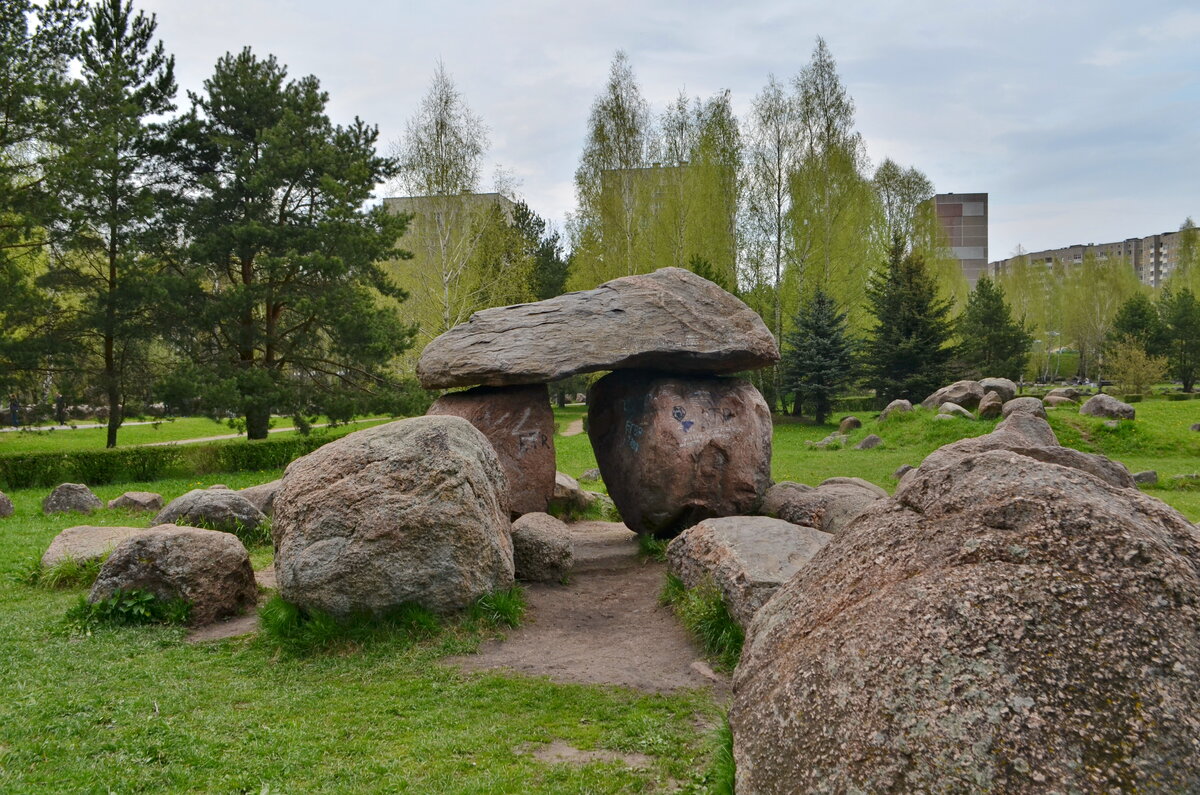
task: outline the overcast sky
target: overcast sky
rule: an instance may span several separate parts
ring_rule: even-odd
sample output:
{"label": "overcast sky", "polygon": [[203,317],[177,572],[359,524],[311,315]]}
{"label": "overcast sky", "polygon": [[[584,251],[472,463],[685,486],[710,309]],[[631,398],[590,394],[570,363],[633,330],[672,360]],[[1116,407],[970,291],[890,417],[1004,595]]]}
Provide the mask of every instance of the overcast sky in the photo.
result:
{"label": "overcast sky", "polygon": [[924,170],[939,191],[990,193],[990,260],[1008,256],[1019,243],[1029,250],[1146,235],[1175,229],[1188,214],[1200,218],[1200,3],[1125,0],[1037,2],[909,0],[905,2],[661,2],[608,0],[406,3],[360,0],[135,0],[135,5],[158,14],[159,35],[176,58],[180,88],[197,90],[221,54],[248,46],[261,55],[272,53],[296,76],[314,73],[331,96],[331,113],[338,122],[358,116],[379,127],[385,143],[400,137],[441,58],[471,107],[491,128],[490,161],[514,172],[520,192],[537,212],[558,222],[574,207],[573,181],[591,104],[603,87],[614,51],[627,50],[647,99],[659,111],[682,90],[705,97],[728,88],[740,118],[771,73],[789,79],[808,62],[816,35],[825,37],[857,107],[857,123],[874,164],[887,157]]}

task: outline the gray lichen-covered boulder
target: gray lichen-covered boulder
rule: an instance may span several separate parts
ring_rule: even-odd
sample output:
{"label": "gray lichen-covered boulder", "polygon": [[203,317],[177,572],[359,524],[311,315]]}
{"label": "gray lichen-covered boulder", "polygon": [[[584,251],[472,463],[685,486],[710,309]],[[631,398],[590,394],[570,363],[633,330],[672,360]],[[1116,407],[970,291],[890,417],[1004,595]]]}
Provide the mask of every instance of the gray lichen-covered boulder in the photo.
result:
{"label": "gray lichen-covered boulder", "polygon": [[1043,419],[1047,418],[1044,404],[1040,399],[1033,397],[1018,397],[1005,402],[1001,411],[1001,416],[1006,419],[1013,414],[1018,413],[1028,414]]}
{"label": "gray lichen-covered boulder", "polygon": [[291,603],[345,617],[358,612],[379,614],[406,603],[415,603],[440,614],[461,610],[481,596],[514,583],[507,483],[496,453],[484,435],[461,417],[424,415],[348,434],[289,464],[274,503],[275,566],[281,597]]}
{"label": "gray lichen-covered boulder", "polygon": [[948,461],[953,461],[988,450],[1008,450],[1036,460],[1086,471],[1118,488],[1136,488],[1132,476],[1124,465],[1102,456],[1083,452],[1061,446],[1046,420],[1023,413],[1016,413],[997,425],[993,432],[982,436],[964,439],[944,446],[930,454],[921,465],[922,469]]}
{"label": "gray lichen-covered boulder", "polygon": [[870,434],[857,444],[856,444],[854,449],[859,450],[866,450],[873,449],[882,445],[883,441],[882,438],[875,434]]}
{"label": "gray lichen-covered boulder", "polygon": [[838,429],[838,433],[843,434],[847,434],[854,430],[862,427],[862,422],[857,417],[851,416],[847,416],[840,421]]}
{"label": "gray lichen-covered boulder", "polygon": [[1071,398],[1064,395],[1057,395],[1049,394],[1043,398],[1043,405],[1048,408],[1057,408],[1065,406],[1074,406],[1078,405],[1076,401]]}
{"label": "gray lichen-covered boulder", "polygon": [[418,363],[417,376],[425,388],[546,383],[580,373],[621,369],[650,369],[673,373],[729,373],[771,365],[780,359],[777,344],[760,317],[740,300],[706,279],[680,268],[663,268],[653,273],[619,278],[587,291],[570,293],[543,301],[483,310],[427,344]]}
{"label": "gray lichen-covered boulder", "polygon": [[1102,393],[1093,396],[1086,401],[1080,409],[1080,414],[1115,419],[1135,419],[1136,413],[1134,407],[1107,394]]}
{"label": "gray lichen-covered boulder", "polygon": [[939,389],[922,401],[921,405],[925,408],[937,408],[946,403],[953,403],[969,410],[975,409],[984,396],[984,390],[978,381],[970,380],[961,380],[943,388]]}
{"label": "gray lichen-covered boulder", "polygon": [[529,582],[562,582],[569,574],[574,564],[573,541],[567,526],[560,520],[546,513],[534,512],[524,514],[512,523],[512,537],[514,565],[516,579]]}
{"label": "gray lichen-covered boulder", "polygon": [[163,498],[159,493],[141,491],[126,492],[106,504],[109,509],[124,509],[142,511],[158,510],[162,509],[164,504]]}
{"label": "gray lichen-covered boulder", "polygon": [[272,517],[274,500],[283,479],[277,479],[267,483],[256,485],[239,490],[238,493],[267,517]]}
{"label": "gray lichen-covered boulder", "polygon": [[41,565],[45,568],[51,568],[69,559],[79,563],[101,560],[113,550],[120,543],[131,536],[145,532],[146,528],[114,526],[90,526],[86,525],[67,528],[59,533],[53,540],[41,558]]}
{"label": "gray lichen-covered boulder", "polygon": [[896,414],[907,413],[913,411],[913,406],[910,401],[903,399],[897,399],[890,402],[881,413],[879,417],[880,421],[885,420]]}
{"label": "gray lichen-covered boulder", "polygon": [[1004,402],[1001,396],[995,391],[988,391],[980,402],[978,409],[978,417],[985,419],[995,419],[1001,415],[1003,408]]}
{"label": "gray lichen-covered boulder", "polygon": [[743,628],[748,627],[755,613],[833,537],[816,529],[766,517],[740,516],[708,519],[686,530],[672,541],[667,550],[668,569],[690,588],[696,587],[709,577],[721,592],[731,616]]}
{"label": "gray lichen-covered boulder", "polygon": [[1157,485],[1159,480],[1157,471],[1153,470],[1148,470],[1135,473],[1132,476],[1135,483],[1141,485]]}
{"label": "gray lichen-covered boulder", "polygon": [[879,502],[834,539],[757,613],[735,676],[731,721],[739,792],[1200,792],[1200,533],[1177,511],[1135,490],[1115,487],[1087,473],[996,448],[922,467],[906,476],[893,499]]}
{"label": "gray lichen-covered boulder", "polygon": [[941,404],[938,409],[939,415],[947,415],[967,419],[974,420],[975,416],[969,410],[958,404],[948,401]]}
{"label": "gray lichen-covered boulder", "polygon": [[176,525],[159,525],[132,535],[119,543],[105,562],[89,595],[89,601],[95,602],[108,597],[115,591],[139,590],[149,592],[161,599],[182,599],[191,605],[190,624],[203,625],[240,613],[254,605],[258,594],[247,550],[237,537],[229,533]]}
{"label": "gray lichen-covered boulder", "polygon": [[503,387],[481,387],[440,396],[427,411],[428,415],[449,415],[463,417],[483,433],[497,453],[508,482],[510,510],[515,514],[546,511],[553,493],[556,461],[554,442],[555,421],[546,384]]}
{"label": "gray lichen-covered boulder", "polygon": [[193,489],[171,501],[155,517],[155,524],[185,524],[202,525],[211,529],[229,533],[255,530],[266,519],[265,515],[240,493],[227,488],[219,489]]}
{"label": "gray lichen-covered boulder", "polygon": [[1008,378],[989,377],[980,379],[979,384],[985,395],[989,392],[995,392],[999,396],[1002,403],[1011,400],[1016,397],[1018,389],[1016,384]]}
{"label": "gray lichen-covered boulder", "polygon": [[754,513],[770,482],[772,427],[770,412],[760,392],[747,380],[709,376],[674,377],[639,371],[617,371],[594,383],[588,393],[588,433],[606,486],[625,524],[635,532],[667,538],[706,518]]}
{"label": "gray lichen-covered boulder", "polygon": [[1066,398],[1072,402],[1076,402],[1087,395],[1086,392],[1075,387],[1060,387],[1050,390],[1045,397],[1061,397]]}
{"label": "gray lichen-covered boulder", "polygon": [[786,481],[775,484],[766,492],[760,510],[761,514],[798,525],[809,526],[831,534],[839,533],[857,516],[878,500],[887,496],[887,492],[874,484],[858,478],[829,478],[817,487]]}
{"label": "gray lichen-covered boulder", "polygon": [[15,507],[10,498],[2,492],[0,492],[0,518],[5,518],[13,515],[15,511]]}
{"label": "gray lichen-covered boulder", "polygon": [[96,510],[103,508],[103,504],[100,500],[86,485],[74,483],[64,483],[57,486],[43,501],[42,506],[44,514],[75,512],[89,514]]}

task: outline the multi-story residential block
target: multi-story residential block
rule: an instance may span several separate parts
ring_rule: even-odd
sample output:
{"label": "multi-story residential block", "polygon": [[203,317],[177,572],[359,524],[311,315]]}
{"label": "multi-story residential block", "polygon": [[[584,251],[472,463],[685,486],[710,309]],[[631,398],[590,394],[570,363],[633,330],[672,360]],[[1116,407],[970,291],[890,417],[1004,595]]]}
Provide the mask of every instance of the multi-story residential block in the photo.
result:
{"label": "multi-story residential block", "polygon": [[954,194],[937,194],[929,201],[933,203],[937,219],[946,236],[946,243],[959,263],[968,284],[973,287],[979,277],[988,271],[988,193]]}
{"label": "multi-story residential block", "polygon": [[[1021,256],[1033,264],[1058,265],[1069,266],[1079,264],[1091,252],[1101,261],[1120,259],[1126,262],[1134,269],[1142,283],[1152,287],[1161,287],[1178,265],[1181,234],[1176,231],[1108,243],[1094,244],[1077,244],[1060,248],[1025,253]],[[1011,257],[990,263],[987,271],[997,276],[1019,258]]]}

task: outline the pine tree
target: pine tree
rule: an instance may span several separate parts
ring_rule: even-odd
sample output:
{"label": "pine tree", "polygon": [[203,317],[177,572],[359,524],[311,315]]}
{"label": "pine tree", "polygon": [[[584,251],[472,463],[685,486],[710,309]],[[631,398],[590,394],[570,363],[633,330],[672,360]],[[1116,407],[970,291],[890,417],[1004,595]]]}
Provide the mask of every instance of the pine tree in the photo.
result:
{"label": "pine tree", "polygon": [[889,259],[884,268],[873,276],[867,288],[869,310],[875,321],[864,345],[862,361],[869,385],[883,402],[898,399],[920,400],[947,382],[950,371],[952,326],[949,301],[938,298],[937,287],[918,255],[904,253],[904,240],[894,237]]}
{"label": "pine tree", "polygon": [[830,412],[832,400],[852,377],[853,349],[847,331],[847,314],[838,309],[833,299],[818,287],[811,298],[803,304],[795,318],[794,329],[786,335],[783,364],[783,389],[794,392],[797,411],[803,402],[811,402],[817,423],[824,423]]}
{"label": "pine tree", "polygon": [[967,372],[974,377],[999,377],[1020,380],[1027,365],[1032,344],[1032,337],[1023,325],[1014,320],[1001,288],[985,276],[981,276],[968,297],[966,308],[956,321],[956,332],[960,342],[958,350],[959,357]]}

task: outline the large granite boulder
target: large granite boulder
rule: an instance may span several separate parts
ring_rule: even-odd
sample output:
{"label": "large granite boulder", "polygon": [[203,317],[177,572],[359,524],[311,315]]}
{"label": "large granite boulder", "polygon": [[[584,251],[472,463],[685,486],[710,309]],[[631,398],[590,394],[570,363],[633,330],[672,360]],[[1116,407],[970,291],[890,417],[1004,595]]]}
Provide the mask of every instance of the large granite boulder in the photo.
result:
{"label": "large granite boulder", "polygon": [[163,508],[164,502],[162,496],[158,493],[142,491],[123,492],[123,494],[107,503],[107,507],[111,509],[125,509],[139,511],[157,511]]}
{"label": "large granite boulder", "polygon": [[931,466],[928,460],[904,478],[893,500],[880,501],[832,541],[761,609],[753,621],[735,678],[731,713],[738,792],[1197,792],[1200,788],[1200,532],[1173,509],[1134,490],[1115,487],[1089,474],[1003,450],[987,450],[964,456],[952,465]]}
{"label": "large granite boulder", "polygon": [[1135,411],[1134,407],[1107,394],[1102,393],[1093,396],[1086,401],[1080,409],[1080,414],[1115,419],[1135,419]]}
{"label": "large granite boulder", "polygon": [[913,406],[910,401],[903,399],[897,399],[890,402],[884,409],[879,416],[879,420],[885,420],[895,414],[913,412]]}
{"label": "large granite boulder", "polygon": [[926,408],[937,408],[948,402],[955,404],[969,410],[975,409],[984,396],[984,390],[978,381],[970,380],[962,380],[937,390],[922,401],[921,405]]}
{"label": "large granite boulder", "polygon": [[606,486],[625,524],[635,532],[667,538],[706,518],[754,513],[770,483],[772,428],[770,412],[760,392],[746,380],[711,376],[672,377],[640,371],[617,371],[597,381],[588,392],[588,432]]}
{"label": "large granite boulder", "polygon": [[237,537],[229,533],[176,525],[159,525],[132,535],[119,543],[103,565],[89,596],[91,603],[109,597],[116,590],[139,590],[149,592],[161,599],[183,599],[191,605],[190,624],[203,625],[240,613],[254,605],[258,594],[247,550]]}
{"label": "large granite boulder", "polygon": [[10,498],[2,492],[0,492],[0,518],[5,518],[13,515],[15,511],[14,506]]}
{"label": "large granite boulder", "polygon": [[1047,421],[1026,413],[1015,413],[997,425],[993,432],[982,436],[964,439],[944,446],[930,454],[921,465],[922,471],[928,466],[937,466],[945,462],[955,462],[987,450],[1006,450],[1037,460],[1085,471],[1118,488],[1137,488],[1125,465],[1102,456],[1083,452],[1061,446]]}
{"label": "large granite boulder", "polygon": [[995,392],[1000,398],[1002,403],[1011,400],[1016,397],[1018,389],[1016,384],[1008,378],[989,377],[980,379],[979,384],[985,395],[990,392]]}
{"label": "large granite boulder", "polygon": [[1002,415],[1004,401],[1000,395],[994,391],[988,391],[980,402],[978,409],[978,417],[985,419],[994,419]]}
{"label": "large granite boulder", "polygon": [[515,514],[545,512],[553,495],[556,463],[553,437],[555,425],[546,384],[505,387],[479,387],[462,392],[447,394],[437,399],[428,411],[428,415],[449,415],[463,417],[483,433],[496,451],[508,481],[510,510]]}
{"label": "large granite boulder", "polygon": [[63,483],[56,487],[42,502],[43,514],[74,512],[89,514],[104,507],[100,499],[84,484],[70,483]]}
{"label": "large granite boulder", "polygon": [[1044,404],[1040,399],[1033,397],[1018,397],[1010,400],[1004,403],[1001,412],[1001,417],[1006,418],[1015,413],[1024,413],[1043,419],[1047,418]]}
{"label": "large granite boulder", "polygon": [[168,503],[155,517],[155,524],[193,524],[228,533],[252,532],[266,519],[265,515],[240,493],[229,489],[209,489],[193,489]]}
{"label": "large granite boulder", "polygon": [[766,517],[740,516],[708,519],[686,530],[672,541],[667,550],[668,569],[690,588],[696,587],[709,577],[721,592],[731,616],[743,628],[748,627],[756,612],[833,537],[816,529]]}
{"label": "large granite boulder", "polygon": [[274,500],[283,479],[277,479],[267,483],[256,485],[239,490],[238,493],[267,517],[272,517]]}
{"label": "large granite boulder", "polygon": [[530,582],[562,582],[569,574],[574,564],[573,541],[566,524],[549,514],[538,512],[524,514],[512,523],[512,539],[515,576],[518,580]]}
{"label": "large granite boulder", "polygon": [[675,373],[728,373],[771,365],[780,359],[777,344],[759,316],[739,299],[707,280],[681,268],[663,268],[653,273],[619,278],[587,291],[570,293],[539,302],[476,311],[469,320],[436,338],[424,348],[416,372],[425,389],[480,385],[496,386],[544,383],[587,372],[640,368]]}
{"label": "large granite boulder", "polygon": [[406,603],[415,603],[441,614],[464,609],[480,596],[513,584],[513,563],[507,483],[496,453],[484,435],[465,420],[454,416],[426,416],[397,421],[346,435],[289,464],[274,502],[275,565],[281,596],[290,603],[344,617],[359,612],[382,613]]}
{"label": "large granite boulder", "polygon": [[114,526],[85,526],[69,527],[59,533],[53,540],[41,558],[41,565],[45,568],[51,568],[69,559],[78,563],[86,563],[104,559],[119,543],[136,534],[145,532],[146,528],[141,528]]}
{"label": "large granite boulder", "polygon": [[775,484],[766,492],[760,510],[761,514],[799,525],[809,526],[831,534],[839,533],[847,527],[852,520],[878,500],[887,496],[887,492],[874,484],[859,478],[839,478],[829,478],[817,487],[786,481]]}

